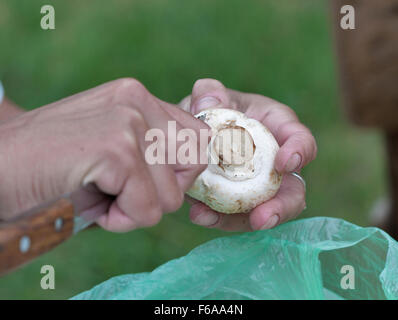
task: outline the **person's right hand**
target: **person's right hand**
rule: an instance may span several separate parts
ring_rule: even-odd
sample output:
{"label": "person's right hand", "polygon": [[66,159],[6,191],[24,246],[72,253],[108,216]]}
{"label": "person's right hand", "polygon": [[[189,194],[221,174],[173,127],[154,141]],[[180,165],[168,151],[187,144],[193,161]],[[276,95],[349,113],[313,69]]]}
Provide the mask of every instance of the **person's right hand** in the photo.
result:
{"label": "person's right hand", "polygon": [[65,194],[71,194],[78,212],[86,216],[99,216],[96,222],[107,230],[120,232],[156,224],[164,213],[175,211],[183,204],[184,194],[206,165],[180,164],[148,165],[144,158],[145,149],[150,142],[146,142],[144,138],[148,129],[155,128],[161,129],[166,136],[166,155],[171,150],[167,146],[179,146],[175,139],[168,138],[167,131],[168,121],[176,121],[177,130],[184,128],[193,129],[197,135],[192,138],[199,152],[206,152],[198,142],[199,130],[208,128],[203,122],[196,119],[190,114],[151,95],[142,84],[135,80],[127,78],[116,80],[16,117],[0,125],[0,219],[8,219],[27,209]]}

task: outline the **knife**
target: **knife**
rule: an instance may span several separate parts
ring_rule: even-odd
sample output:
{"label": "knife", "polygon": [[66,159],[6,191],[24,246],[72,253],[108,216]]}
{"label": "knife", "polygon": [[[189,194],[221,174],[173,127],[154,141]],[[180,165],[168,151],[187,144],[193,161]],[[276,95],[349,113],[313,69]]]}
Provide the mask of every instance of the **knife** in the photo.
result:
{"label": "knife", "polygon": [[91,225],[94,221],[87,221],[75,214],[75,209],[73,204],[69,197],[65,196],[46,204],[41,205],[22,214],[14,219],[0,223],[0,276],[1,276],[27,263],[57,246],[81,230]]}

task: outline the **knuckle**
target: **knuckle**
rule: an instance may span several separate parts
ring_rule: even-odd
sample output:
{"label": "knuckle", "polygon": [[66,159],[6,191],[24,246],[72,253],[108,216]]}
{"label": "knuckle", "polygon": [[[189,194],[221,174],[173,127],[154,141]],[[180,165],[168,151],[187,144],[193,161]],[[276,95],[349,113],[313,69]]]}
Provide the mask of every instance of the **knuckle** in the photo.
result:
{"label": "knuckle", "polygon": [[301,206],[305,206],[306,198],[306,194],[304,189],[304,185],[302,188],[303,188],[302,192],[298,193],[298,202]]}
{"label": "knuckle", "polygon": [[303,139],[306,136],[311,134],[308,128],[296,120],[291,120],[286,122],[285,122],[278,127],[278,135],[287,136],[285,137],[293,135],[297,138]]}
{"label": "knuckle", "polygon": [[134,78],[130,78],[126,77],[127,78],[122,78],[117,80],[118,88],[130,90],[135,90],[133,91],[140,90],[146,90],[144,85],[141,82]]}
{"label": "knuckle", "polygon": [[317,157],[318,151],[318,147],[315,139],[312,135],[312,148],[313,152],[312,153],[312,157],[311,161],[315,159]]}
{"label": "knuckle", "polygon": [[290,107],[289,106],[282,103],[281,102],[278,108],[279,108],[288,116],[293,119],[295,120],[292,120],[299,123],[299,120],[297,115],[295,111]]}
{"label": "knuckle", "polygon": [[297,216],[304,211],[306,207],[306,203],[305,201],[301,201],[298,206],[294,216],[295,217]]}
{"label": "knuckle", "polygon": [[103,146],[103,151],[105,158],[109,160],[129,168],[133,168],[136,163],[140,150],[139,144],[133,130],[126,128],[122,128],[111,133],[102,144]]}
{"label": "knuckle", "polygon": [[139,126],[145,125],[146,124],[144,115],[143,114],[139,109],[129,106],[125,105],[120,105],[119,104],[118,109],[120,116],[121,121],[123,121],[127,127],[129,127],[133,128]]}
{"label": "knuckle", "polygon": [[138,142],[135,136],[135,134],[133,130],[128,128],[126,128],[123,130],[118,131],[116,135],[115,142],[117,142],[117,146],[120,152],[129,154],[138,152],[139,150]]}
{"label": "knuckle", "polygon": [[306,201],[305,200],[302,202],[301,211],[305,210],[307,205],[306,206]]}
{"label": "knuckle", "polygon": [[303,150],[305,153],[306,161],[304,162],[308,163],[314,160],[316,156],[317,152],[317,147],[315,139],[309,130],[307,128],[307,130],[302,133],[303,134],[298,135],[298,142],[300,142],[303,146]]}
{"label": "knuckle", "polygon": [[127,104],[132,105],[137,98],[142,98],[146,97],[149,93],[143,84],[139,81],[133,78],[123,78],[116,80],[116,90],[115,94],[117,97],[116,101],[122,101]]}
{"label": "knuckle", "polygon": [[154,206],[154,207],[149,209],[144,219],[141,224],[142,226],[147,227],[153,226],[159,223],[161,219],[162,215],[162,211],[160,207],[158,206]]}
{"label": "knuckle", "polygon": [[292,219],[298,216],[303,212],[306,207],[306,205],[305,201],[299,204],[294,212],[292,212],[292,216],[291,214],[290,219]]}
{"label": "knuckle", "polygon": [[297,126],[297,122],[293,120],[282,123],[278,126],[277,131],[277,136],[281,137],[284,139],[286,139],[292,132],[296,130]]}
{"label": "knuckle", "polygon": [[165,211],[168,212],[173,212],[178,210],[182,205],[184,201],[184,196],[182,192],[178,191],[179,192],[176,192],[172,195],[165,198]]}

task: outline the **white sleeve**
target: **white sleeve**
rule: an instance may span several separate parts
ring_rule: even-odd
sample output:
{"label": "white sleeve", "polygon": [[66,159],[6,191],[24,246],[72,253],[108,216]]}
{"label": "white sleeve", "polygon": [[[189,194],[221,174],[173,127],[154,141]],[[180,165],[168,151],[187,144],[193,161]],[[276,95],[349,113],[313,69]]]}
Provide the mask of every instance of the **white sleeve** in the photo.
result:
{"label": "white sleeve", "polygon": [[4,96],[4,89],[0,80],[0,104],[2,103]]}

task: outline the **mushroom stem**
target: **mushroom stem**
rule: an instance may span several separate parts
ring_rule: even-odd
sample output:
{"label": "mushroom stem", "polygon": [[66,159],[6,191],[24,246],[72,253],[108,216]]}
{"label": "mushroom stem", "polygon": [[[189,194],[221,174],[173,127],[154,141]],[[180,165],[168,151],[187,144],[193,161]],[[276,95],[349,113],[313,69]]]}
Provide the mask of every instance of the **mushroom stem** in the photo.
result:
{"label": "mushroom stem", "polygon": [[205,203],[214,210],[225,213],[235,213],[248,212],[259,204],[272,198],[280,187],[281,177],[274,169],[274,160],[279,147],[275,139],[265,126],[256,120],[247,118],[243,113],[229,109],[207,109],[195,116],[209,125],[212,130],[212,137],[208,147],[209,164],[206,170],[201,173],[187,193],[192,197]]}
{"label": "mushroom stem", "polygon": [[245,162],[250,161],[253,157],[255,146],[253,140],[251,136],[247,130],[241,127],[228,127],[219,131],[216,136],[213,143],[215,152],[218,157],[224,165],[240,166],[244,164]]}

